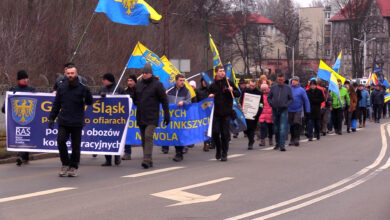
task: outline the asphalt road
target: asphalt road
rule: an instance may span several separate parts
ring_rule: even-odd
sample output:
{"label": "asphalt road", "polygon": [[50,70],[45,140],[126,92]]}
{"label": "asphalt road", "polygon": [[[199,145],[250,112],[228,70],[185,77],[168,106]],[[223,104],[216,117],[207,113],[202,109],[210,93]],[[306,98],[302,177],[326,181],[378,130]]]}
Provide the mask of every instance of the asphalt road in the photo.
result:
{"label": "asphalt road", "polygon": [[342,136],[328,135],[320,140],[311,142],[303,141],[300,147],[288,147],[286,152],[275,151],[268,146],[264,148],[255,147],[252,151],[247,151],[247,141],[241,134],[239,139],[232,139],[228,162],[212,161],[215,151],[203,152],[200,145],[190,150],[181,163],[172,162],[174,147],[167,156],[162,154],[159,147],[154,148],[154,169],[145,170],[140,166],[142,153],[140,148],[134,149],[133,160],[122,162],[121,166],[105,167],[99,165],[104,162],[104,157],[93,158],[88,155],[82,157],[79,174],[76,178],[58,178],[58,172],[60,165],[59,158],[46,159],[32,162],[28,166],[17,167],[13,164],[0,165],[0,219],[182,219],[344,219],[390,219],[390,192],[389,188],[390,176],[389,162],[390,150],[389,142],[390,120],[382,120],[382,125],[369,123],[367,127],[351,134],[344,132]]}

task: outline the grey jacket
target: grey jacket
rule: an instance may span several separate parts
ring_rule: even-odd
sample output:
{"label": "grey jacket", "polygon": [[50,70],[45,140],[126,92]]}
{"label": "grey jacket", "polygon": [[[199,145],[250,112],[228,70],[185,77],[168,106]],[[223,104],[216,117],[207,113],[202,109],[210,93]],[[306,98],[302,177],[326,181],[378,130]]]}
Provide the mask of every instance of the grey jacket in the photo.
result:
{"label": "grey jacket", "polygon": [[175,86],[172,90],[169,91],[167,95],[169,104],[177,104],[182,101],[183,101],[184,105],[192,104],[191,103],[191,96],[190,92],[185,86],[179,89]]}

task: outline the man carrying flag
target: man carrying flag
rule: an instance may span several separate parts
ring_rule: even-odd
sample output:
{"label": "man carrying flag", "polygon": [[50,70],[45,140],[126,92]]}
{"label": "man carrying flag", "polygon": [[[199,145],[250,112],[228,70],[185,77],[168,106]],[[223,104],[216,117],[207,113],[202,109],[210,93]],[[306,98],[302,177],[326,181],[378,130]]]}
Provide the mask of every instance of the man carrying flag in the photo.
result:
{"label": "man carrying flag", "polygon": [[225,74],[224,68],[220,65],[215,68],[216,77],[214,82],[209,89],[210,93],[209,97],[214,99],[214,111],[212,131],[212,137],[214,142],[216,146],[216,160],[227,161],[227,155],[229,147],[230,137],[229,124],[231,119],[233,115],[233,97],[239,97],[240,93],[236,87],[234,86],[233,82],[227,80]]}

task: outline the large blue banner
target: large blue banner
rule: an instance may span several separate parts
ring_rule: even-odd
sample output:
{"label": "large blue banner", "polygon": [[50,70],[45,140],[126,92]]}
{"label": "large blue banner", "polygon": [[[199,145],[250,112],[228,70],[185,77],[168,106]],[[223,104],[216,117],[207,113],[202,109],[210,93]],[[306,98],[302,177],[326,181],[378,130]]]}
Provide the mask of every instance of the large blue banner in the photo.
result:
{"label": "large blue banner", "polygon": [[[48,129],[48,119],[54,99],[54,95],[45,93],[32,93],[18,92],[14,94],[11,92],[7,92],[6,97],[6,119],[7,141],[7,151],[13,151],[36,152],[51,152],[58,153],[57,142],[58,125],[55,122],[55,129]],[[94,97],[92,105],[86,106],[85,117],[85,126],[83,127],[81,145],[81,153],[86,154],[103,154],[120,155],[123,151],[126,139],[129,114],[132,102],[129,96],[125,95],[117,95],[113,96],[107,95],[106,99],[99,96]],[[71,153],[70,141],[66,142]]]}
{"label": "large blue banner", "polygon": [[[195,103],[178,108],[176,104],[170,104],[169,107],[171,121],[167,127],[163,122],[163,113],[160,109],[160,117],[159,126],[156,128],[154,136],[154,145],[161,146],[185,146],[202,142],[209,139],[211,132],[211,126],[209,130],[212,112],[213,104],[213,99],[206,99],[198,103]],[[131,111],[128,129],[126,144],[131,145],[141,145],[141,135],[136,120],[136,106],[133,106]]]}

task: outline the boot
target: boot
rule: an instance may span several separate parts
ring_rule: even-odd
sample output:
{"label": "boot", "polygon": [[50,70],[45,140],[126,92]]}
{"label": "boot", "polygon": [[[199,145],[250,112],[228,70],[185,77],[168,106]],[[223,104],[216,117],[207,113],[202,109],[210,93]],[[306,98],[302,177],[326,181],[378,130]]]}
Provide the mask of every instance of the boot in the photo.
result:
{"label": "boot", "polygon": [[210,144],[207,142],[204,143],[203,151],[208,152],[210,147]]}
{"label": "boot", "polygon": [[265,146],[265,139],[261,139],[260,142],[259,146]]}
{"label": "boot", "polygon": [[273,146],[273,139],[271,138],[269,138],[269,145],[272,146]]}
{"label": "boot", "polygon": [[359,128],[362,128],[363,126],[360,122],[359,124]]}
{"label": "boot", "polygon": [[179,162],[183,160],[183,154],[181,153],[176,153],[175,158],[174,156],[173,161],[178,162]]}

